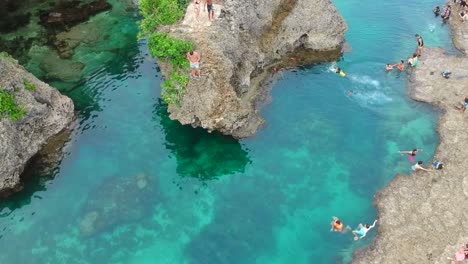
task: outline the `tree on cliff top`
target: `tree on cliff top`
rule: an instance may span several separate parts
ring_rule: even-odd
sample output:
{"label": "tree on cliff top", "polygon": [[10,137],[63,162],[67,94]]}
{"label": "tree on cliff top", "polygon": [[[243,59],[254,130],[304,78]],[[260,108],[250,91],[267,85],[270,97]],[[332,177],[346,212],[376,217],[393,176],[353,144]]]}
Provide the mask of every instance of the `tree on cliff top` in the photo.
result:
{"label": "tree on cliff top", "polygon": [[139,3],[139,7],[141,14],[143,18],[140,23],[141,34],[145,35],[150,34],[156,30],[159,25],[167,25],[176,23],[179,19],[183,17],[188,1],[186,0],[141,0]]}

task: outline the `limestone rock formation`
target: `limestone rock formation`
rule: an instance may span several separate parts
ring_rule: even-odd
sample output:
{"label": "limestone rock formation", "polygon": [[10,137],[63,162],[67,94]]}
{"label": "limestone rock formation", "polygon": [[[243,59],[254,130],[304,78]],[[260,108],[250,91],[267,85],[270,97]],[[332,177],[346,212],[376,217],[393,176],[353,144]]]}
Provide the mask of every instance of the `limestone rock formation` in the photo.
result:
{"label": "limestone rock formation", "polygon": [[[194,18],[193,6],[189,7],[183,22],[177,25],[161,29],[178,37],[192,40],[202,57],[201,66],[203,79],[190,81],[180,107],[175,105],[169,105],[170,118],[178,120],[183,124],[190,124],[195,127],[202,127],[210,131],[216,130],[236,138],[252,136],[263,123],[263,119],[259,114],[256,105],[265,94],[267,85],[266,81],[280,68],[336,59],[340,56],[347,26],[334,5],[328,0],[290,0],[246,1],[241,4],[233,0],[224,0],[223,6],[215,5],[215,10],[219,15],[212,24],[207,21],[206,12],[201,12],[199,23]],[[168,74],[167,66],[161,64],[162,72]]]}
{"label": "limestone rock formation", "polygon": [[[379,215],[378,236],[369,249],[356,253],[354,263],[372,264],[417,263],[449,263],[447,257],[452,256],[460,246],[462,242],[467,243],[468,225],[468,151],[467,145],[468,139],[468,111],[462,113],[455,109],[468,94],[468,87],[465,82],[468,78],[468,58],[464,56],[458,57],[447,55],[441,48],[425,48],[419,64],[412,74],[410,79],[409,90],[411,97],[416,100],[433,104],[444,111],[439,120],[438,130],[441,141],[436,151],[435,160],[444,162],[445,167],[441,170],[414,173],[409,176],[399,175],[387,186],[377,194],[375,201]],[[447,69],[453,72],[449,80],[442,77],[441,72]]]}
{"label": "limestone rock formation", "polygon": [[[23,118],[17,121],[12,121],[6,118],[0,120],[0,192],[4,195],[21,189],[20,176],[29,160],[44,146],[48,139],[62,131],[72,120],[74,113],[74,108],[73,103],[69,98],[62,95],[57,90],[42,82],[29,73],[13,59],[9,58],[0,58],[0,87],[7,91],[14,92],[18,104],[25,108],[26,114]],[[36,87],[33,91],[25,90],[24,79]]]}

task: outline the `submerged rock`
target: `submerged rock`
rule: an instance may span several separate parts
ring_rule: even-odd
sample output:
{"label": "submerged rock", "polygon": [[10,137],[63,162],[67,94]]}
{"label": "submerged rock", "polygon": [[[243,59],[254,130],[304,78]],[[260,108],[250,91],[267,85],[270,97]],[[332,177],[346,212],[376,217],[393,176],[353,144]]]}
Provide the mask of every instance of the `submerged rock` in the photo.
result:
{"label": "submerged rock", "polygon": [[65,2],[55,7],[48,11],[41,13],[40,18],[41,24],[47,28],[60,29],[65,29],[72,26],[76,25],[82,22],[86,21],[92,16],[104,11],[111,9],[112,5],[104,0],[97,0],[90,3],[82,4],[78,1]]}
{"label": "submerged rock", "polygon": [[[347,26],[334,5],[329,0],[293,0],[247,1],[239,5],[239,1],[227,0],[222,2],[223,6],[214,5],[218,16],[213,24],[206,21],[206,14],[201,14],[201,22],[197,23],[194,19],[193,5],[190,5],[183,22],[178,25],[160,29],[178,37],[190,39],[202,56],[201,69],[203,79],[190,81],[181,102],[181,106],[169,105],[170,118],[179,120],[182,124],[190,124],[195,127],[202,127],[210,131],[216,130],[236,138],[251,137],[264,122],[256,107],[257,100],[264,97],[268,83],[264,82],[279,68],[307,64],[336,59],[340,56],[345,33]],[[162,72],[168,77],[170,67],[161,62]]]}
{"label": "submerged rock", "polygon": [[[22,188],[20,177],[27,163],[46,143],[50,138],[63,130],[72,120],[74,114],[73,109],[73,102],[67,97],[60,94],[57,90],[42,82],[29,73],[12,58],[0,58],[0,85],[3,89],[14,93],[18,104],[24,108],[26,112],[25,116],[21,119],[17,121],[12,121],[7,118],[0,119],[0,194],[7,195]],[[25,89],[24,79],[36,87],[32,91]]]}
{"label": "submerged rock", "polygon": [[119,224],[132,222],[143,218],[147,213],[152,211],[151,208],[157,200],[157,188],[149,177],[142,172],[132,177],[120,177],[116,176],[104,179],[103,183],[90,193],[86,202],[83,208],[83,216],[79,222],[80,233],[84,236],[90,236],[103,231],[111,229]]}

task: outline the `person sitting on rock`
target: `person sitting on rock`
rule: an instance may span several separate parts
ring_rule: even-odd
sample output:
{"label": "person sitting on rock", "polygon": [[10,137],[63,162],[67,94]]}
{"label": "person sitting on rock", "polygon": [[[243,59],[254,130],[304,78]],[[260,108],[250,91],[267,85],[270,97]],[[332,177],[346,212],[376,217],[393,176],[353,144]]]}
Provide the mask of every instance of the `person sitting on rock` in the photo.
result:
{"label": "person sitting on rock", "polygon": [[443,168],[443,163],[438,161],[434,161],[432,164],[435,170],[442,170]]}
{"label": "person sitting on rock", "polygon": [[464,11],[461,11],[459,14],[460,17],[462,22],[464,23],[467,19],[468,21],[468,13]]}
{"label": "person sitting on rock", "polygon": [[446,258],[450,260],[455,260],[457,264],[462,264],[463,262],[466,258],[464,248],[464,246],[463,246],[455,253],[454,258],[448,257]]}
{"label": "person sitting on rock", "polygon": [[444,78],[449,79],[451,74],[452,73],[448,70],[444,70],[441,74]]}
{"label": "person sitting on rock", "polygon": [[187,58],[190,63],[191,73],[191,77],[198,78],[200,78],[200,63],[201,57],[199,53],[195,51],[191,50],[193,51],[188,52],[186,56],[187,56]]}
{"label": "person sitting on rock", "polygon": [[332,231],[336,232],[340,232],[344,233],[351,229],[351,227],[350,226],[346,226],[346,228],[344,228],[344,223],[340,221],[337,217],[333,216],[333,219],[331,223],[330,222],[331,227],[330,231],[332,232]]}
{"label": "person sitting on rock", "polygon": [[425,168],[422,166],[423,162],[421,161],[419,161],[411,167],[413,171],[416,171],[421,170],[429,172],[430,170]]}
{"label": "person sitting on rock", "polygon": [[466,109],[468,106],[468,97],[465,97],[464,102],[461,103],[457,106],[455,106],[455,110],[456,109],[462,113],[464,113]]}
{"label": "person sitting on rock", "polygon": [[441,16],[441,17],[445,23],[450,17],[451,13],[451,5],[447,5],[444,10],[444,11]]}
{"label": "person sitting on rock", "polygon": [[436,17],[440,15],[440,7],[438,6],[436,6],[433,11]]}
{"label": "person sitting on rock", "polygon": [[409,65],[414,68],[415,67],[419,64],[418,57],[419,56],[415,53],[412,58],[408,59],[408,65]]}
{"label": "person sitting on rock", "polygon": [[373,224],[373,225],[370,226],[369,224],[364,225],[364,226],[361,224],[359,224],[356,230],[352,231],[353,237],[354,235],[354,240],[358,240],[364,238],[369,230],[375,227],[377,220],[375,220]]}

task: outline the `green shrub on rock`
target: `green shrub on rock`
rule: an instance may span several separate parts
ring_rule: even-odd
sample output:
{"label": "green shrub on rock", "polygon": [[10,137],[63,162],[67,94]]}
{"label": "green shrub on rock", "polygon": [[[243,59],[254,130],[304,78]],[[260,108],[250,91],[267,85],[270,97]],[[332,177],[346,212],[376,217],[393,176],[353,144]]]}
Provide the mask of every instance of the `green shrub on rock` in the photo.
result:
{"label": "green shrub on rock", "polygon": [[189,64],[186,58],[186,53],[192,49],[192,43],[184,40],[172,38],[171,36],[165,33],[153,33],[149,38],[148,43],[149,49],[152,55],[160,59],[168,59],[171,64],[174,68],[179,68],[188,67]]}
{"label": "green shrub on rock", "polygon": [[10,92],[3,90],[0,86],[0,120],[4,118],[8,118],[13,121],[21,119],[25,114],[25,109],[17,104],[15,95],[11,92]]}
{"label": "green shrub on rock", "polygon": [[176,23],[180,19],[182,18],[185,13],[185,7],[179,3],[179,1],[182,3],[187,1],[169,0],[140,0],[139,5],[140,12],[143,17],[140,23],[140,27],[143,34],[149,34],[153,32],[158,26],[163,25],[167,25]]}
{"label": "green shrub on rock", "polygon": [[23,80],[24,88],[29,91],[34,91],[36,89],[36,85],[35,85],[31,83],[28,80],[24,79]]}

